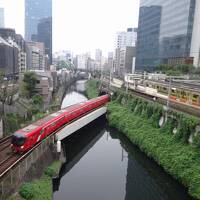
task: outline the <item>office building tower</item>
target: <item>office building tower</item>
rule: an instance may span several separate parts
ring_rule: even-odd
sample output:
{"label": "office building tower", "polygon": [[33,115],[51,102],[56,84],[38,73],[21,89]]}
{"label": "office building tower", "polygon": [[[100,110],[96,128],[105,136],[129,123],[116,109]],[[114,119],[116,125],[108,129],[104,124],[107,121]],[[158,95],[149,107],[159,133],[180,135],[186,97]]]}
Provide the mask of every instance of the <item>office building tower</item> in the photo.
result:
{"label": "office building tower", "polygon": [[51,65],[52,61],[52,18],[50,17],[48,18],[41,19],[38,25],[37,37],[37,41],[40,42],[44,43],[45,47],[45,54],[47,54],[49,58],[49,62]]}
{"label": "office building tower", "polygon": [[25,0],[25,38],[28,42],[29,41],[31,40],[32,36],[37,35],[37,33],[38,25],[41,19],[52,17],[52,0]]}
{"label": "office building tower", "polygon": [[136,46],[137,36],[137,28],[128,28],[127,31],[119,32],[117,32],[116,44],[115,47],[118,48],[124,48],[128,46]]}
{"label": "office building tower", "polygon": [[190,55],[191,48],[191,44],[193,29],[195,6],[195,0],[180,0],[182,1],[170,0],[166,1],[160,0],[140,0],[140,9],[139,22],[137,44],[136,69],[141,71],[145,70],[149,70],[153,69],[156,65],[161,64],[165,64],[176,63],[181,64],[188,63],[192,63]]}
{"label": "office building tower", "polygon": [[98,49],[96,49],[95,54],[95,58],[96,66],[97,70],[101,70],[102,68],[102,50]]}

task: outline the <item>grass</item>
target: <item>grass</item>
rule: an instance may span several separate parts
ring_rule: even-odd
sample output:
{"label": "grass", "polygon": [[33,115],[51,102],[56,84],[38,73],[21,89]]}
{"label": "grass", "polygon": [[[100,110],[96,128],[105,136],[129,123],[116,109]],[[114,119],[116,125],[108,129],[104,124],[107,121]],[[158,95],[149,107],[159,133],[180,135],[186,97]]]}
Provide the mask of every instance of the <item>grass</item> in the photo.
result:
{"label": "grass", "polygon": [[97,97],[98,97],[99,91],[99,89],[100,81],[99,81],[95,79],[92,79],[88,81],[86,87],[86,96],[90,99]]}
{"label": "grass", "polygon": [[36,180],[33,181],[29,183],[25,183],[20,187],[19,191],[19,195],[10,197],[8,200],[51,200],[52,198],[52,178],[58,171],[61,165],[60,161],[55,161],[52,165],[47,168],[46,169],[43,175],[40,179]]}
{"label": "grass", "polygon": [[188,187],[190,195],[200,200],[200,153],[198,149],[193,145],[186,144],[181,140],[177,140],[175,136],[169,131],[171,129],[169,125],[162,128],[156,127],[152,122],[153,115],[149,117],[144,117],[143,114],[134,113],[129,107],[116,102],[110,102],[108,109],[108,118],[110,125],[116,128],[120,131],[124,133],[128,138],[150,157],[154,159],[158,164],[164,168],[164,170],[170,174],[185,186]]}

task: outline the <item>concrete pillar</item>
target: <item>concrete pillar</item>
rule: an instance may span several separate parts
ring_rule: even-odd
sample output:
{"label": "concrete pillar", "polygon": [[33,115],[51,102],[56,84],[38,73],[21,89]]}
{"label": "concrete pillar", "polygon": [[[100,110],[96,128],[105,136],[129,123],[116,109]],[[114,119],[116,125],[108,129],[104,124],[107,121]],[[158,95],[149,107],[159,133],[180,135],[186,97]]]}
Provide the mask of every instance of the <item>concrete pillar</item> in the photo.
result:
{"label": "concrete pillar", "polygon": [[61,153],[61,149],[62,149],[61,145],[61,141],[57,141],[57,152],[60,153]]}

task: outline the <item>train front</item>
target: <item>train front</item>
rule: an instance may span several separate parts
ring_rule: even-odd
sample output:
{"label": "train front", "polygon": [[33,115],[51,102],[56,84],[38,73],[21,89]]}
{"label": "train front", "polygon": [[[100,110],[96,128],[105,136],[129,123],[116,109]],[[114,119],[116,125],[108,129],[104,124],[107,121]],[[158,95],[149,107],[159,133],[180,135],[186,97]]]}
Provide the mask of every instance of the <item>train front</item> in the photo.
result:
{"label": "train front", "polygon": [[19,133],[17,132],[13,134],[11,141],[11,147],[13,152],[18,153],[24,153],[22,152],[26,151],[26,146],[25,144],[27,139],[25,135],[23,133]]}

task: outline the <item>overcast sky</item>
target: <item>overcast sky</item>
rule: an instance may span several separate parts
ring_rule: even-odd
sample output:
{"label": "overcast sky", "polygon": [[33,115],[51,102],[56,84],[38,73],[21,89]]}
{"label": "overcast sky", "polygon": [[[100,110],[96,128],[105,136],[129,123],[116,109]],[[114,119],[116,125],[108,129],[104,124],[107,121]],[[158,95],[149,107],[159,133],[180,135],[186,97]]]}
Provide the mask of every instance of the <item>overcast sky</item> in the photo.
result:
{"label": "overcast sky", "polygon": [[[126,30],[127,27],[137,27],[138,22],[139,8],[139,0],[54,0],[53,5],[53,47],[54,51],[65,50],[71,50],[76,53],[82,53],[88,51],[94,51],[94,49],[99,48],[105,52],[112,51],[114,47],[115,35],[117,31],[121,31]],[[5,7],[5,21],[6,27],[15,28],[18,33],[24,35],[24,0],[0,0],[0,7]]]}

